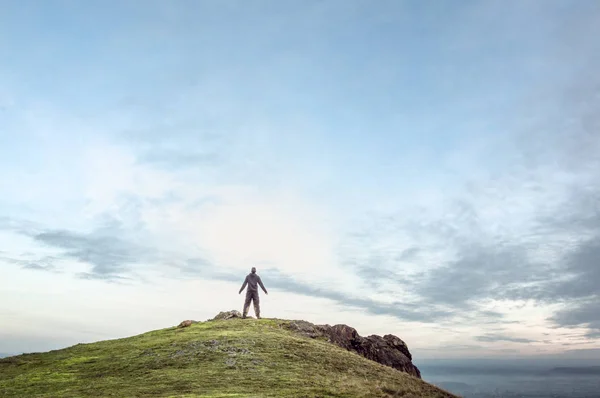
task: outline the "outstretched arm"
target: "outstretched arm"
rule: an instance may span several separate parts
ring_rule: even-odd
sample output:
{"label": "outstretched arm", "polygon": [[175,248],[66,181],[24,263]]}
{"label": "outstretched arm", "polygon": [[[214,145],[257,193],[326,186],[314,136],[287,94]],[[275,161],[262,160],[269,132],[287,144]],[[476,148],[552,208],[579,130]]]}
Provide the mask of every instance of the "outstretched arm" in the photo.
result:
{"label": "outstretched arm", "polygon": [[248,278],[246,275],[246,277],[241,288],[240,289],[239,294],[241,294],[241,293],[244,289],[246,286],[248,282]]}
{"label": "outstretched arm", "polygon": [[262,289],[265,293],[265,294],[269,294],[268,293],[263,284],[261,279],[260,278],[259,276],[258,279],[258,283]]}

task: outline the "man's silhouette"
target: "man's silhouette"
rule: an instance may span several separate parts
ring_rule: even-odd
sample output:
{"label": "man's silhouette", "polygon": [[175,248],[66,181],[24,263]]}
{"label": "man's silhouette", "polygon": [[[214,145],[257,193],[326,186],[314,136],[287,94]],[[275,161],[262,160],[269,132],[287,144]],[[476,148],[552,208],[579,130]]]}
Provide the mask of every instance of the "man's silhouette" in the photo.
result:
{"label": "man's silhouette", "polygon": [[247,275],[243,284],[239,292],[239,295],[243,291],[247,284],[248,288],[246,293],[246,297],[243,310],[243,318],[246,318],[249,308],[251,300],[253,301],[255,314],[258,320],[260,317],[260,310],[258,288],[258,284],[267,295],[268,293],[263,284],[260,277],[256,273],[256,268],[252,266],[251,273]]}

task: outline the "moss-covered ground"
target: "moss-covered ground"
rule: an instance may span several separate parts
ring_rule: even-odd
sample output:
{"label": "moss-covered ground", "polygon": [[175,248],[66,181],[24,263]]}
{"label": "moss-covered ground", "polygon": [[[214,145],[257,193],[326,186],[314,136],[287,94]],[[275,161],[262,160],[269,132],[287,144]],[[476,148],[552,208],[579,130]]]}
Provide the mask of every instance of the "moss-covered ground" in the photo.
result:
{"label": "moss-covered ground", "polygon": [[171,328],[154,331],[133,337],[78,345],[64,349],[0,359],[0,397],[405,397],[454,397],[452,395],[409,375],[371,361],[326,342],[296,335],[284,327],[285,320],[235,320],[202,322],[183,329]]}

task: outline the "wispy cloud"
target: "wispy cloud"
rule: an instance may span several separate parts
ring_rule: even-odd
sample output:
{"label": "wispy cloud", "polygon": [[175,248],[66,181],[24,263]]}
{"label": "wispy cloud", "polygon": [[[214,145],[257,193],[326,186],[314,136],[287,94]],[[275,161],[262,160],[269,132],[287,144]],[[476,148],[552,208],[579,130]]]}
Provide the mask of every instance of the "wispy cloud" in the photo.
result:
{"label": "wispy cloud", "polygon": [[475,340],[482,342],[500,342],[507,341],[505,342],[526,343],[533,343],[537,341],[528,339],[523,338],[513,337],[503,335],[493,334],[489,334],[482,336],[475,336]]}
{"label": "wispy cloud", "polygon": [[114,221],[105,224],[90,232],[86,233],[63,230],[43,230],[36,232],[21,229],[17,231],[31,238],[42,245],[60,250],[60,254],[53,256],[45,256],[36,261],[24,260],[15,260],[26,268],[40,270],[53,270],[57,267],[53,264],[63,259],[71,259],[83,264],[88,264],[92,267],[89,273],[83,273],[79,276],[88,279],[99,279],[108,280],[125,278],[124,274],[130,273],[132,265],[142,264],[153,256],[156,251],[151,247],[142,247],[124,238],[124,233],[119,223]]}
{"label": "wispy cloud", "polygon": [[20,266],[25,269],[41,271],[51,271],[55,272],[57,269],[54,264],[57,258],[50,256],[43,256],[38,259],[30,260],[32,259],[15,258],[0,256],[0,260],[7,263],[11,264],[15,264]]}

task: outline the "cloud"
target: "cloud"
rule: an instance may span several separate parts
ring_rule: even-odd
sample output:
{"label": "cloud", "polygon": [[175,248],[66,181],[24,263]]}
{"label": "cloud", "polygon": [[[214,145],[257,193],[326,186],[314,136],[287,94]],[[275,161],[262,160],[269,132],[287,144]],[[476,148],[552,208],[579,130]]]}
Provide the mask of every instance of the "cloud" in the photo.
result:
{"label": "cloud", "polygon": [[520,247],[495,247],[474,245],[462,248],[458,255],[459,259],[441,267],[433,269],[414,281],[415,292],[425,300],[435,303],[444,303],[456,309],[466,309],[471,308],[474,301],[489,298],[497,298],[502,290],[511,286],[543,280],[548,271],[542,264],[535,266],[529,262],[526,255]]}
{"label": "cloud", "polygon": [[587,299],[568,304],[566,308],[555,313],[550,319],[554,323],[563,327],[586,327],[590,330],[585,335],[591,339],[600,337],[600,295],[594,295]]}
{"label": "cloud", "polygon": [[[484,350],[486,348],[485,347],[481,345],[465,344],[452,344],[448,345],[445,345],[444,348],[445,350],[454,351],[468,351],[468,352]],[[418,350],[423,351],[435,351],[440,349],[439,347],[435,347],[433,348],[421,348]]]}
{"label": "cloud", "polygon": [[[559,228],[571,229],[582,238],[572,244],[563,246],[564,254],[554,266],[557,270],[549,275],[545,281],[535,286],[507,289],[507,295],[513,295],[520,298],[533,299],[545,304],[561,303],[563,307],[548,319],[557,326],[566,327],[585,327],[589,329],[586,336],[591,339],[597,338],[600,331],[600,294],[597,289],[600,284],[600,269],[597,262],[600,257],[600,212],[596,209],[585,206],[577,205],[578,201],[573,201],[573,207],[578,209],[578,214],[569,214],[569,219],[561,218],[557,223]],[[600,200],[600,192],[582,195],[577,198],[579,202],[592,202]]]}
{"label": "cloud", "polygon": [[[463,151],[460,163],[454,164],[465,178],[454,187],[429,190],[425,197],[413,192],[416,199],[404,206],[403,211],[380,212],[379,217],[358,234],[353,246],[359,246],[345,262],[370,278],[369,285],[381,292],[387,291],[384,284],[391,278],[414,296],[413,303],[426,303],[455,313],[468,312],[476,319],[488,302],[500,302],[498,323],[508,323],[509,304],[531,301],[555,313],[546,320],[557,326],[588,328],[585,338],[594,339],[599,337],[600,269],[596,261],[600,256],[600,144],[600,82],[594,74],[584,73],[575,79],[552,86],[552,94],[546,97],[548,109],[556,106],[561,112],[541,113],[539,122],[516,130],[498,151],[501,162],[496,170],[479,171],[474,155]],[[590,56],[584,69],[588,72],[600,66],[600,59]],[[594,47],[586,35],[577,38]],[[600,12],[586,20],[600,20]],[[589,24],[586,29],[597,30],[599,25]],[[410,258],[403,256],[410,251]]]}
{"label": "cloud", "polygon": [[[383,292],[381,286],[392,279],[415,298],[412,302],[435,306],[457,314],[464,313],[473,315],[474,323],[484,324],[485,303],[491,300],[512,302],[532,300],[547,307],[562,302],[564,309],[548,319],[555,324],[564,327],[588,327],[587,337],[596,339],[600,324],[600,298],[597,287],[600,283],[600,268],[596,265],[600,254],[600,227],[597,204],[600,197],[600,190],[590,189],[583,191],[569,189],[568,194],[548,208],[542,208],[533,212],[533,218],[515,231],[490,231],[494,226],[478,215],[490,211],[486,206],[503,207],[502,203],[479,201],[484,198],[474,196],[468,211],[464,212],[465,204],[460,204],[460,211],[447,204],[446,222],[438,228],[436,223],[426,227],[422,222],[415,228],[412,221],[391,219],[395,226],[382,226],[383,230],[392,230],[399,243],[398,249],[383,250],[377,240],[365,245],[367,253],[356,264],[361,273],[370,278],[370,286]],[[414,244],[404,238],[404,231],[411,231],[424,244],[416,253],[428,252],[430,258],[414,255],[408,263],[402,258],[403,246]],[[445,242],[452,250],[441,249],[434,244],[428,246],[427,242]],[[437,261],[431,263],[432,253],[438,252]],[[509,321],[498,315],[497,322],[502,323]],[[521,189],[527,189],[527,180],[523,180]],[[458,214],[472,214],[466,220]],[[592,182],[596,176],[592,175],[588,181]],[[505,219],[498,219],[494,222],[502,223]],[[540,200],[540,206],[548,205]],[[506,308],[501,313],[508,314]],[[521,192],[513,191],[513,195]]]}
{"label": "cloud", "polygon": [[0,216],[0,231],[6,231],[15,233],[20,234],[30,234],[34,233],[40,228],[37,224],[33,222],[17,218],[5,216]]}
{"label": "cloud", "polygon": [[52,256],[43,256],[37,259],[33,259],[13,258],[6,256],[0,256],[0,260],[11,264],[15,264],[20,266],[25,269],[40,271],[47,271],[58,272],[57,268],[55,265],[57,258]]}
{"label": "cloud", "polygon": [[529,339],[524,338],[520,338],[503,335],[497,334],[487,334],[482,336],[475,336],[475,340],[482,342],[500,342],[504,341],[505,342],[528,343],[533,343],[537,341]]}
{"label": "cloud", "polygon": [[593,339],[600,339],[600,328],[597,328],[599,329],[589,331],[586,335],[588,338]]}
{"label": "cloud", "polygon": [[23,263],[23,268],[27,269],[45,271],[55,271],[56,269],[55,262],[58,258],[51,256],[45,256],[35,261],[27,261],[24,265]]}
{"label": "cloud", "polygon": [[326,298],[332,300],[342,306],[347,307],[354,307],[375,315],[388,315],[406,321],[414,321],[431,323],[452,316],[450,312],[445,311],[431,307],[417,307],[408,303],[395,302],[389,303],[385,303],[366,298],[360,289],[356,295],[341,293],[334,290],[300,282],[287,275],[283,274],[276,269],[269,269],[264,271],[269,277],[264,279],[265,285],[268,281],[269,285],[286,292],[294,293],[314,297]]}
{"label": "cloud", "polygon": [[150,258],[153,252],[152,248],[140,246],[124,238],[123,230],[119,224],[114,222],[107,224],[88,233],[75,232],[64,230],[47,230],[30,236],[36,241],[45,245],[63,250],[63,257],[72,259],[85,264],[90,264],[92,267],[90,272],[81,274],[81,277],[87,279],[120,280],[124,279],[123,274],[129,273],[132,265],[139,264]]}

